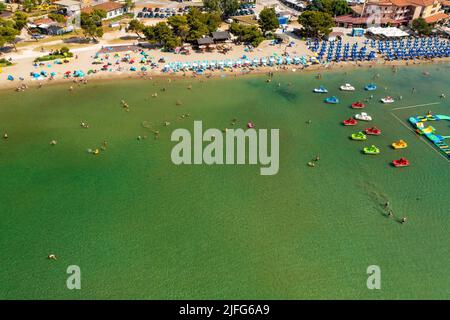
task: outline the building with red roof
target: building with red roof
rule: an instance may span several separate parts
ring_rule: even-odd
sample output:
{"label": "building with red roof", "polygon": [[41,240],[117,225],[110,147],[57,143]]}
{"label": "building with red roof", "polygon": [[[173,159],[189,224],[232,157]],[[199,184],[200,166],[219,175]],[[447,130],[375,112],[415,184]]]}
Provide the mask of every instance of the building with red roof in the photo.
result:
{"label": "building with red roof", "polygon": [[417,18],[423,18],[429,24],[443,23],[449,20],[449,16],[442,8],[443,3],[450,2],[442,0],[367,0],[363,5],[350,6],[354,13],[347,15],[335,17],[336,23],[340,26],[348,27],[361,26],[371,26],[375,25],[382,26],[396,26],[407,25]]}

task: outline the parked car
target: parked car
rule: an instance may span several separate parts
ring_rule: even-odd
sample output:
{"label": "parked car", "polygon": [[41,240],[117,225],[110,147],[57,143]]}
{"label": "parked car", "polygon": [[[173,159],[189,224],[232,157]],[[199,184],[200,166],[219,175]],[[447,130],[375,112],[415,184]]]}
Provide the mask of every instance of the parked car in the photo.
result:
{"label": "parked car", "polygon": [[44,39],[45,37],[44,35],[40,34],[33,34],[31,35],[32,39],[38,40],[40,39]]}

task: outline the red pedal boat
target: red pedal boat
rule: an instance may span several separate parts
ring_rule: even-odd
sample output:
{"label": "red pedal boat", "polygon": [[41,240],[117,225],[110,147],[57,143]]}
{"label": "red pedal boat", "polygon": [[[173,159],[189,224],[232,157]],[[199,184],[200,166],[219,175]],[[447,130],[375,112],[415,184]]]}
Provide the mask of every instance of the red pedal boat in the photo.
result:
{"label": "red pedal boat", "polygon": [[392,162],[395,167],[404,167],[409,166],[410,162],[405,158],[401,157],[403,158],[401,158],[397,160],[393,160]]}
{"label": "red pedal boat", "polygon": [[353,119],[355,118],[350,117],[349,119],[343,121],[343,124],[346,126],[353,126],[357,124],[357,120]]}
{"label": "red pedal boat", "polygon": [[356,103],[352,103],[351,107],[355,109],[361,109],[365,107],[365,104],[361,102],[354,102]]}
{"label": "red pedal boat", "polygon": [[370,127],[372,128],[367,128],[365,129],[365,133],[369,135],[379,135],[381,134],[381,130],[375,127]]}

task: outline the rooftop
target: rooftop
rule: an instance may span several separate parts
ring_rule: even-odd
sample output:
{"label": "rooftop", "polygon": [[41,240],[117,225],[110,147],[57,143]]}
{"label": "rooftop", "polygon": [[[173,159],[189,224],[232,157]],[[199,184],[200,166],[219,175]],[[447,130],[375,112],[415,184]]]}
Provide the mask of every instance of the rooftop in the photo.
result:
{"label": "rooftop", "polygon": [[82,12],[86,13],[90,13],[94,10],[103,10],[106,12],[108,12],[116,10],[124,7],[124,4],[116,2],[109,1],[109,2],[102,3],[94,6],[87,7],[82,9]]}
{"label": "rooftop", "polygon": [[437,2],[439,2],[439,0],[369,0],[367,4],[386,6],[390,6],[392,5],[400,7],[411,6],[429,6]]}
{"label": "rooftop", "polygon": [[[342,16],[339,16],[333,19],[337,22],[340,23],[344,23],[358,25],[364,25],[368,23],[368,21],[367,17],[356,17],[352,15],[346,15]],[[384,24],[390,24],[395,25],[407,22],[407,20],[397,20],[389,18],[381,18],[379,22],[379,23]]]}
{"label": "rooftop", "polygon": [[81,2],[73,0],[61,0],[54,2],[54,4],[64,6],[74,6],[81,5]]}
{"label": "rooftop", "polygon": [[226,40],[230,39],[230,35],[228,31],[217,31],[212,33],[212,36],[214,40]]}
{"label": "rooftop", "polygon": [[198,45],[202,45],[213,44],[213,38],[209,37],[202,37],[204,38],[197,39],[197,43]]}
{"label": "rooftop", "polygon": [[32,23],[36,25],[47,24],[51,24],[55,23],[52,19],[48,18],[42,18],[40,19],[34,20]]}
{"label": "rooftop", "polygon": [[431,16],[425,18],[425,21],[430,24],[438,22],[442,20],[448,19],[449,17],[449,15],[441,12]]}

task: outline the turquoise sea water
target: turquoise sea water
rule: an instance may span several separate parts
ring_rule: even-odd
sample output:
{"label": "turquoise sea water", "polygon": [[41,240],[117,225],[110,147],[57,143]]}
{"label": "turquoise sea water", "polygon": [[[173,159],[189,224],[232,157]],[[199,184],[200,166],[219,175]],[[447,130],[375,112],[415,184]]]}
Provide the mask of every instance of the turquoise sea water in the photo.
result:
{"label": "turquoise sea water", "polygon": [[[68,92],[68,84],[29,90],[22,93],[0,92],[0,133],[8,132],[9,139],[0,141],[0,298],[101,299],[115,298],[148,299],[300,299],[317,298],[384,299],[449,298],[450,190],[450,162],[412,132],[406,118],[429,111],[450,115],[450,100],[438,98],[443,91],[450,97],[450,65],[428,65],[420,67],[403,67],[395,74],[388,68],[328,72],[318,81],[313,73],[279,74],[268,84],[265,76],[229,77],[204,81],[197,79],[173,80],[124,80],[89,84]],[[276,176],[260,176],[258,166],[174,166],[170,159],[172,130],[179,127],[192,129],[194,120],[202,120],[204,128],[230,128],[233,117],[238,119],[236,127],[243,127],[250,120],[259,128],[280,128],[280,170]],[[370,96],[361,88],[373,80],[379,88],[365,110],[376,119],[370,124],[360,123],[354,128],[341,126],[340,122],[357,112],[349,107],[350,103]],[[373,124],[384,130],[380,137],[370,137],[368,143],[351,141],[350,134]],[[382,290],[368,290],[366,270],[369,265],[380,265]],[[80,265],[82,290],[66,289],[68,265]],[[321,83],[341,99],[340,105],[326,105],[322,101],[325,96],[311,93]],[[364,156],[360,149],[373,143],[382,149],[380,156]],[[388,164],[403,155],[412,162],[409,168],[397,169]],[[398,139],[405,139],[409,145],[406,150],[393,150],[389,144]],[[358,89],[353,93],[342,93],[337,88],[348,81]],[[96,157],[85,150],[99,148],[105,139],[109,148]],[[432,123],[444,134],[450,135],[450,123]],[[383,106],[378,99],[391,94],[398,102]],[[387,217],[383,204],[389,201],[396,218]],[[306,164],[317,155],[322,158],[313,169]],[[50,252],[58,255],[57,262],[45,259]],[[130,105],[129,113],[120,106],[122,98]],[[79,127],[82,120],[90,124],[89,130]],[[402,216],[409,218],[405,225],[396,221]],[[55,147],[48,144],[53,139],[59,141]],[[160,130],[157,140],[151,130]]]}

